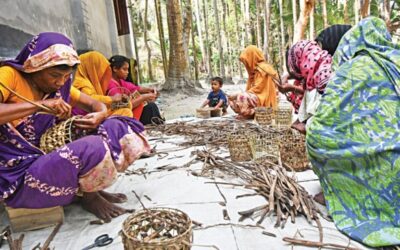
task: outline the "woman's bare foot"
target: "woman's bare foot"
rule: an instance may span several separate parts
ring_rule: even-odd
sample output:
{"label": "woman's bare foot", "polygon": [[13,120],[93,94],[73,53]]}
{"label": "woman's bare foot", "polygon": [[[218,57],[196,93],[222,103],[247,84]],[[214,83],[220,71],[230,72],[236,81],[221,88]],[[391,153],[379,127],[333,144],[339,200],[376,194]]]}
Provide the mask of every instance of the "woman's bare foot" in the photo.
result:
{"label": "woman's bare foot", "polygon": [[112,203],[123,203],[127,201],[127,196],[125,194],[121,193],[109,193],[105,191],[99,191],[99,193],[103,198]]}
{"label": "woman's bare foot", "polygon": [[127,212],[126,211],[125,209],[115,205],[108,201],[98,192],[94,192],[92,193],[84,193],[81,202],[82,207],[89,212],[94,214],[95,215],[99,218],[107,222],[111,221],[111,219],[119,216]]}
{"label": "woman's bare foot", "polygon": [[297,130],[301,133],[305,135],[306,133],[306,124],[301,122],[296,122],[292,124],[291,127],[292,128]]}
{"label": "woman's bare foot", "polygon": [[323,192],[319,192],[321,193],[316,194],[313,199],[318,203],[324,206],[326,205],[326,200],[325,200]]}

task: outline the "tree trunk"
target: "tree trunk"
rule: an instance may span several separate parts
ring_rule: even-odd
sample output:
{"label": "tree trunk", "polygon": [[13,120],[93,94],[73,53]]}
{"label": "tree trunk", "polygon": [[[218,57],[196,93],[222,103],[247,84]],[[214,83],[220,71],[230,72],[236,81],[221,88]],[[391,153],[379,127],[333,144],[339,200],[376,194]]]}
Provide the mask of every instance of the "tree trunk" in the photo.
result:
{"label": "tree trunk", "polygon": [[161,7],[160,0],[154,0],[155,7],[156,13],[157,22],[159,37],[160,46],[162,57],[163,66],[164,74],[165,79],[167,79],[168,74],[168,63],[166,54],[165,41],[164,34],[164,30],[163,26],[162,21]]}
{"label": "tree trunk", "polygon": [[297,17],[297,7],[296,0],[292,0],[292,6],[293,22],[293,28],[296,27]]}
{"label": "tree trunk", "polygon": [[281,38],[281,50],[280,48],[281,54],[281,69],[283,70],[285,66],[285,33],[283,19],[283,11],[282,0],[279,0],[279,8],[280,20]]}
{"label": "tree trunk", "polygon": [[201,13],[201,4],[199,0],[196,0],[195,3],[195,11],[197,31],[199,40],[200,47],[202,58],[201,66],[202,68],[206,68],[209,69],[204,65],[207,65],[208,61],[207,56],[207,51],[205,45],[203,41],[202,24],[200,16],[201,16],[200,11]]}
{"label": "tree trunk", "polygon": [[250,9],[249,0],[245,0],[245,8],[244,12],[245,20],[245,24],[246,40],[247,45],[250,45],[252,43],[253,39],[251,33],[251,28]]}
{"label": "tree trunk", "polygon": [[184,39],[182,18],[182,14],[180,5],[179,0],[167,0],[167,16],[169,36],[170,45],[169,58],[168,78],[163,89],[170,90],[177,88],[182,88],[189,83],[188,82],[189,75],[188,70],[188,65],[185,51],[184,50]]}
{"label": "tree trunk", "polygon": [[359,8],[360,10],[359,0],[355,0],[354,3],[354,9],[355,19],[355,23],[356,25],[359,21]]}
{"label": "tree trunk", "polygon": [[330,25],[328,24],[327,9],[326,0],[322,0],[322,4],[323,16],[324,28],[326,28]]}
{"label": "tree trunk", "polygon": [[262,41],[261,20],[260,16],[261,12],[260,4],[260,0],[255,0],[256,6],[256,18],[257,38],[257,47],[260,48],[262,47]]}
{"label": "tree trunk", "polygon": [[309,40],[314,40],[315,34],[314,35],[315,31],[314,16],[314,7],[313,7],[310,13],[310,17],[309,30]]}
{"label": "tree trunk", "polygon": [[143,24],[144,36],[144,40],[145,46],[147,50],[147,54],[148,74],[148,79],[149,81],[153,81],[154,79],[152,72],[151,55],[151,49],[148,43],[148,39],[147,34],[148,33],[147,28],[148,30],[147,23],[148,5],[148,0],[145,0],[145,8]]}
{"label": "tree trunk", "polygon": [[225,77],[225,73],[223,51],[221,35],[221,30],[219,17],[219,13],[218,9],[217,0],[213,0],[214,12],[215,21],[216,25],[216,34],[218,42],[219,58],[219,69],[220,77],[224,78]]}
{"label": "tree trunk", "polygon": [[363,2],[361,10],[361,17],[364,18],[368,16],[369,16],[370,12],[370,1],[368,0],[363,0]]}
{"label": "tree trunk", "polygon": [[[138,82],[134,83],[138,85],[141,82],[142,78],[141,74],[140,73],[140,65],[139,58],[137,41],[136,36],[136,28],[133,21],[132,22],[132,33],[131,33],[133,38],[134,44],[135,54],[135,58],[137,66],[138,71],[137,74],[137,81]],[[130,1],[128,3],[130,7],[129,8],[130,13],[134,11],[133,5],[131,1],[132,0],[128,0]],[[132,17],[133,15],[131,14],[131,16]]]}
{"label": "tree trunk", "polygon": [[208,73],[209,77],[212,77],[213,75],[212,69],[211,54],[211,49],[208,30],[208,20],[207,7],[206,0],[203,0],[203,11],[205,28],[204,31],[205,29],[206,41],[205,39],[207,55],[208,63],[207,62],[208,68]]}
{"label": "tree trunk", "polygon": [[224,57],[227,63],[227,75],[224,77],[228,80],[231,80],[232,72],[232,60],[230,60],[230,47],[229,34],[227,28],[226,21],[228,13],[229,15],[227,6],[228,2],[223,0],[221,1],[223,12],[222,11],[223,29],[223,33],[224,45],[226,49],[227,53],[227,58],[225,55]]}
{"label": "tree trunk", "polygon": [[249,31],[247,23],[246,14],[246,7],[245,0],[241,0],[241,12],[243,21],[244,29],[242,32],[244,32],[244,42],[245,48],[248,44],[249,46]]}
{"label": "tree trunk", "polygon": [[270,36],[270,18],[271,20],[270,5],[271,1],[269,0],[265,0],[264,9],[264,46],[263,48],[264,56],[267,61],[271,59],[270,56],[269,50]]}
{"label": "tree trunk", "polygon": [[[234,10],[235,18],[236,28],[236,32],[237,44],[239,53],[243,48],[244,46],[242,45],[243,39],[240,39],[240,34],[242,34],[240,31],[238,17],[237,4],[237,0],[234,0]],[[240,79],[244,78],[243,77],[243,74],[239,59],[234,61],[236,61],[238,70],[240,75]],[[235,55],[237,55],[236,53]]]}
{"label": "tree trunk", "polygon": [[347,4],[347,0],[344,0],[343,2],[344,16],[344,20],[345,24],[350,24],[350,22],[348,14]]}
{"label": "tree trunk", "polygon": [[191,30],[192,44],[192,50],[194,66],[195,80],[196,85],[197,87],[201,87],[201,84],[199,82],[199,72],[198,68],[197,53],[196,45],[195,40],[195,35],[194,28],[193,26]]}
{"label": "tree trunk", "polygon": [[300,40],[304,39],[304,36],[308,21],[309,16],[314,6],[314,0],[301,0],[300,3],[300,14],[295,27],[294,32],[293,40],[293,44]]}

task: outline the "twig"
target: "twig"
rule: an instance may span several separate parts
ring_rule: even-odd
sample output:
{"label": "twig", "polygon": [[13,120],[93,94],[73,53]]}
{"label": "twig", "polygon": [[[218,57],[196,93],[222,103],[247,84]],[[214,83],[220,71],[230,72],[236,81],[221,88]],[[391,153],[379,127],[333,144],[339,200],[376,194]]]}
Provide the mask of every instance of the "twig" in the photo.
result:
{"label": "twig", "polygon": [[302,246],[324,248],[344,250],[361,250],[358,248],[350,247],[337,244],[329,243],[324,243],[312,241],[297,239],[288,237],[284,237],[282,240],[289,243],[296,245],[300,245]]}
{"label": "twig", "polygon": [[231,223],[219,223],[221,224],[208,225],[210,226],[196,227],[192,229],[197,230],[204,230],[210,228],[224,226],[231,226],[245,228],[255,228],[266,229],[263,226],[259,225],[252,225],[248,224],[246,225]]}
{"label": "twig", "polygon": [[137,193],[133,190],[132,191],[137,199],[140,203],[143,208],[143,209],[147,209],[144,204],[141,200]]}
{"label": "twig", "polygon": [[51,242],[54,238],[58,232],[61,226],[62,226],[62,222],[59,222],[53,230],[52,232],[46,240],[42,248],[42,250],[48,250],[49,246]]}

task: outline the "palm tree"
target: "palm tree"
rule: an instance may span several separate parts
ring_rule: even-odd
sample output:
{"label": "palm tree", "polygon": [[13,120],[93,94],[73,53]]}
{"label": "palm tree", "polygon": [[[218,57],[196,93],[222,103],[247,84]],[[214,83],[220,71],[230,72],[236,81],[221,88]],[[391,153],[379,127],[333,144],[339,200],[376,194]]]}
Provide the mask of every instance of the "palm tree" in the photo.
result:
{"label": "palm tree", "polygon": [[151,49],[148,43],[148,25],[147,27],[148,21],[147,17],[148,11],[148,0],[145,0],[145,8],[143,22],[144,40],[145,46],[147,50],[148,58],[147,57],[148,71],[148,79],[149,81],[153,81],[154,78],[152,72],[151,53]]}
{"label": "palm tree", "polygon": [[168,66],[168,62],[167,60],[165,44],[164,31],[162,21],[161,7],[160,0],[154,0],[155,7],[156,13],[157,23],[159,36],[161,55],[162,53],[162,60],[163,64],[164,74],[165,79],[167,79]]}
{"label": "palm tree", "polygon": [[222,42],[221,35],[221,30],[219,17],[219,13],[218,9],[217,0],[213,0],[214,10],[214,14],[216,26],[216,30],[217,34],[216,34],[218,42],[219,60],[219,65],[220,77],[225,77],[224,59],[223,52]]}

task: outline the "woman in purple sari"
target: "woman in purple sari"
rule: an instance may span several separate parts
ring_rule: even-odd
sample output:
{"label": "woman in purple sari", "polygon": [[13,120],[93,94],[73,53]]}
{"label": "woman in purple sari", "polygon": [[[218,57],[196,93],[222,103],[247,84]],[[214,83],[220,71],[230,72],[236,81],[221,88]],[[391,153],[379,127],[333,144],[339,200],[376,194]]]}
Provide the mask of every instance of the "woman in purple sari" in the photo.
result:
{"label": "woman in purple sari", "polygon": [[[4,201],[8,206],[16,208],[43,208],[71,204],[79,190],[82,195],[80,202],[85,209],[102,219],[109,220],[126,212],[124,208],[114,205],[127,200],[125,195],[108,193],[103,190],[113,184],[117,177],[117,172],[122,172],[144,153],[148,153],[150,149],[147,141],[143,135],[143,126],[132,118],[114,116],[107,119],[107,108],[101,103],[80,92],[71,86],[73,70],[78,66],[79,60],[70,40],[62,34],[54,33],[41,33],[30,41],[14,60],[5,61],[0,64],[0,87],[0,201]],[[89,112],[86,116],[75,120],[78,127],[92,131],[91,135],[83,137],[47,154],[40,150],[39,145],[40,138],[46,130],[62,120],[70,116],[73,105]],[[34,102],[53,109],[55,114],[46,114],[37,106],[22,100],[13,93],[14,91]]]}

